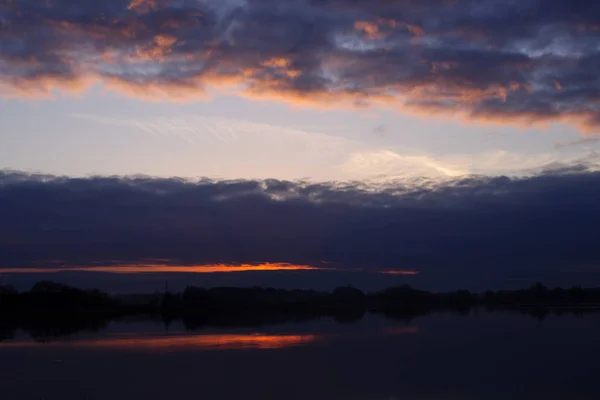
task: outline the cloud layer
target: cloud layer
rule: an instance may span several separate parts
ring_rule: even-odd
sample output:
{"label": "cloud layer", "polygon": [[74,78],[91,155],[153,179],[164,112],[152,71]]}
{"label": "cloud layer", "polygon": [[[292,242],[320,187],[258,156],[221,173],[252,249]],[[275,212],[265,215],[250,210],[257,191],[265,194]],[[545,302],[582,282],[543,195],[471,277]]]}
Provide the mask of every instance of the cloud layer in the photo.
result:
{"label": "cloud layer", "polygon": [[443,280],[449,285],[460,286],[474,278],[519,278],[542,279],[550,274],[571,274],[586,284],[600,261],[596,233],[600,220],[600,173],[580,168],[571,168],[526,178],[466,178],[444,183],[405,187],[396,184],[376,187],[360,184],[336,184],[276,181],[187,181],[172,179],[98,177],[75,179],[7,172],[0,175],[0,268],[18,268],[55,269],[58,262],[68,266],[125,265],[149,259],[169,260],[177,266],[224,263],[284,262],[335,270],[359,269],[366,271],[414,270],[420,273],[402,279]]}
{"label": "cloud layer", "polygon": [[600,4],[586,0],[473,1],[469,0],[289,0],[284,2],[273,0],[83,0],[75,3],[67,0],[16,0],[0,4],[0,87],[4,96],[50,94],[55,89],[82,90],[101,80],[105,86],[152,99],[173,98],[185,99],[204,95],[210,87],[223,86],[251,96],[273,98],[294,102],[363,105],[382,102],[406,110],[428,113],[456,113],[467,118],[489,119],[505,123],[526,123],[544,121],[569,121],[586,130],[597,131],[600,124],[600,47]]}

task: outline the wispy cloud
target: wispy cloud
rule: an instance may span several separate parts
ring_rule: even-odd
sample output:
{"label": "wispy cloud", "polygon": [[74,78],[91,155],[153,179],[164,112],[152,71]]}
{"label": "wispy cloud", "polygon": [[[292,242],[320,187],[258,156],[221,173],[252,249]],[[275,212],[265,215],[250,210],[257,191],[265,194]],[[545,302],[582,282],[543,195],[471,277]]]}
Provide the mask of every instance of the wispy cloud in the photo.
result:
{"label": "wispy cloud", "polygon": [[468,174],[470,172],[466,169],[458,169],[437,160],[433,157],[425,155],[405,154],[399,154],[389,150],[381,150],[377,151],[369,151],[352,153],[340,167],[350,176],[355,176],[361,179],[405,179],[417,177],[454,177]]}
{"label": "wispy cloud", "polygon": [[565,142],[555,142],[554,147],[558,149],[571,147],[582,146],[590,146],[600,143],[600,138],[592,136],[584,136],[576,140]]}
{"label": "wispy cloud", "polygon": [[423,178],[443,180],[473,174],[496,175],[500,174],[525,175],[536,169],[552,163],[568,164],[579,160],[588,153],[564,153],[559,151],[539,153],[520,153],[499,149],[476,154],[458,153],[433,154],[405,147],[385,146],[343,137],[343,129],[315,126],[291,127],[223,117],[182,115],[166,117],[158,116],[141,119],[108,117],[99,115],[77,114],[72,117],[108,125],[119,126],[147,133],[157,138],[180,140],[222,156],[230,162],[237,162],[239,174],[249,176],[256,167],[257,160],[268,166],[272,177],[287,179],[309,176],[314,180],[344,180],[365,179],[375,181],[408,180]]}
{"label": "wispy cloud", "polygon": [[126,119],[84,114],[73,114],[74,118],[81,118],[106,124],[138,128],[157,136],[167,136],[180,138],[189,142],[212,142],[226,144],[232,144],[262,140],[274,140],[278,141],[285,140],[293,141],[297,144],[301,142],[310,150],[318,152],[334,151],[340,148],[349,148],[361,146],[359,142],[334,135],[318,132],[327,128],[313,127],[297,128],[223,117],[201,116],[153,117],[141,119]]}

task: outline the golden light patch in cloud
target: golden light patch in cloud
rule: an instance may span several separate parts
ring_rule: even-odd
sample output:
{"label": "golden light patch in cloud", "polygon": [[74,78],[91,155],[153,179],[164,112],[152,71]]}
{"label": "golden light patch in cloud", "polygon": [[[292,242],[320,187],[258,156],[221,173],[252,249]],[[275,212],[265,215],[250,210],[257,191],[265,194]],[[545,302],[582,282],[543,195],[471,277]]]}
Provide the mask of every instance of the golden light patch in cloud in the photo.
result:
{"label": "golden light patch in cloud", "polygon": [[288,67],[290,63],[290,59],[284,58],[285,57],[281,57],[277,58],[271,58],[261,63],[262,66],[269,67],[282,68],[286,68]]}
{"label": "golden light patch in cloud", "polygon": [[[470,115],[469,110],[484,100],[497,99],[505,101],[510,92],[528,89],[517,82],[511,81],[505,86],[497,85],[482,89],[449,82],[441,82],[434,84],[425,84],[415,85],[411,83],[382,86],[373,91],[314,91],[306,92],[294,89],[288,81],[271,77],[266,78],[255,71],[246,71],[243,79],[229,79],[237,84],[236,93],[252,99],[283,101],[294,106],[307,107],[313,107],[317,105],[326,109],[348,109],[382,107],[388,109],[395,109],[401,112],[418,112],[422,110],[424,114],[429,113],[435,107],[435,103],[448,104],[446,108],[436,107],[434,113],[449,115],[464,112],[464,115]],[[342,56],[328,56],[323,62],[324,68],[335,71],[350,62]],[[432,63],[432,70],[448,69],[460,67],[457,63]],[[373,80],[378,79],[374,75]]]}
{"label": "golden light patch in cloud", "polygon": [[152,82],[134,83],[118,78],[109,78],[111,79],[100,80],[96,81],[103,84],[104,91],[115,92],[130,97],[134,97],[149,102],[186,102],[202,100],[207,101],[211,96],[199,80],[190,80],[179,82],[173,82],[165,83],[157,80]]}
{"label": "golden light patch in cloud", "polygon": [[[344,92],[319,91],[305,92],[288,88],[285,83],[275,80],[268,82],[260,81],[250,88],[244,88],[234,91],[234,93],[243,97],[254,100],[283,102],[295,108],[308,108],[315,109],[315,105],[319,111],[340,110],[356,111],[358,109],[371,109],[377,106],[383,106],[387,108],[393,108],[398,105],[397,98],[389,94],[383,93],[366,93],[356,92],[352,93]],[[281,85],[285,86],[283,90],[277,90]]]}
{"label": "golden light patch in cloud", "polygon": [[554,80],[554,86],[556,89],[557,90],[562,90],[562,88],[563,88],[561,84],[558,80]]}
{"label": "golden light patch in cloud", "polygon": [[35,347],[40,346],[51,347],[94,348],[122,350],[141,350],[164,351],[195,350],[212,350],[279,349],[310,344],[322,338],[320,336],[311,334],[293,335],[240,334],[213,334],[211,335],[184,335],[137,337],[124,337],[83,340],[61,341],[42,343],[31,341],[10,341],[0,342],[0,347]]}
{"label": "golden light patch in cloud", "polygon": [[598,134],[598,124],[593,119],[594,115],[582,112],[569,114],[551,114],[524,112],[518,112],[500,114],[487,111],[478,111],[476,114],[465,112],[456,115],[465,123],[479,122],[484,125],[499,125],[520,127],[525,129],[535,127],[547,129],[553,123],[562,123],[576,127],[581,134]]}
{"label": "golden light patch in cloud", "polygon": [[425,32],[420,26],[408,24],[409,23],[403,23],[404,27],[412,34],[417,37],[422,36],[426,33]]}
{"label": "golden light patch in cloud", "polygon": [[354,28],[361,33],[367,38],[371,40],[379,40],[384,39],[389,35],[390,31],[402,27],[415,37],[422,37],[426,32],[419,26],[403,22],[399,22],[392,19],[379,18],[375,21],[356,21],[354,24]]}
{"label": "golden light patch in cloud", "polygon": [[[523,129],[530,129],[534,127],[541,129],[546,129],[553,123],[562,123],[573,126],[582,134],[598,134],[598,123],[593,120],[594,114],[583,112],[573,112],[569,114],[546,113],[526,111],[500,112],[482,109],[475,112],[462,105],[451,106],[441,106],[441,97],[439,103],[435,101],[424,101],[420,103],[409,102],[405,100],[401,108],[395,108],[399,114],[408,114],[423,118],[436,118],[445,119],[462,123],[466,125],[493,126],[508,126]],[[476,91],[469,94],[473,98],[473,93],[484,93],[488,95],[501,96],[505,90],[495,91]],[[429,95],[431,99],[436,99],[437,95]],[[388,108],[390,103],[381,105]],[[529,90],[522,86],[518,89]],[[513,90],[517,90],[513,84]]]}
{"label": "golden light patch in cloud", "polygon": [[455,68],[459,67],[461,65],[457,62],[431,62],[430,65],[430,69],[432,73],[437,73],[441,71],[446,71]]}
{"label": "golden light patch in cloud", "polygon": [[51,76],[38,76],[36,80],[24,79],[14,79],[9,82],[0,82],[0,97],[8,98],[23,99],[52,99],[56,97],[56,94],[67,94],[71,96],[82,96],[99,81],[91,76],[75,76],[71,77]]}
{"label": "golden light patch in cloud", "polygon": [[165,56],[172,51],[172,46],[177,42],[177,38],[167,35],[159,35],[154,38],[153,42],[150,46],[142,47],[137,47],[136,52],[137,56],[142,60],[153,61],[164,61]]}
{"label": "golden light patch in cloud", "polygon": [[[410,87],[397,87],[396,91],[404,94],[404,101],[409,104],[413,104],[418,107],[421,104],[446,104],[448,109],[457,110],[466,109],[478,104],[486,100],[499,99],[505,102],[510,93],[520,90],[521,86],[516,82],[510,82],[507,86],[497,85],[491,85],[485,89],[474,87],[465,87],[464,85],[451,83],[444,83],[432,85],[418,85]],[[430,68],[434,74],[442,70],[448,70],[458,67],[457,63],[432,63]]]}
{"label": "golden light patch in cloud", "polygon": [[[272,58],[265,61],[261,63],[262,67],[275,69],[279,73],[287,77],[288,78],[293,79],[301,75],[302,71],[297,69],[290,68],[291,60],[283,57],[277,58]],[[247,71],[244,75],[247,78],[258,75],[263,70],[256,68]]]}
{"label": "golden light patch in cloud", "polygon": [[384,38],[386,35],[380,32],[380,28],[378,24],[373,22],[365,21],[357,21],[354,25],[355,29],[362,32],[368,39],[375,40]]}
{"label": "golden light patch in cloud", "polygon": [[133,10],[142,12],[146,12],[156,7],[156,1],[154,0],[132,0],[128,7],[129,10]]}

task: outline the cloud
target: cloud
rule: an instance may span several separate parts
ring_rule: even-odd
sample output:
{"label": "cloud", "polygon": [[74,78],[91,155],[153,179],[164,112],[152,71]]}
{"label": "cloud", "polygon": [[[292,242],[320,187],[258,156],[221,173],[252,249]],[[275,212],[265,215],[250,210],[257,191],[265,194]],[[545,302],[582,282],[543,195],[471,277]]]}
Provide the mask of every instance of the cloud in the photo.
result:
{"label": "cloud", "polygon": [[[248,121],[248,120],[219,117],[184,115],[164,117],[159,116],[140,119],[130,119],[107,117],[95,115],[74,115],[74,117],[103,124],[128,128],[127,132],[132,134],[144,132],[156,138],[175,138],[194,146],[198,158],[196,167],[192,172],[199,170],[207,170],[201,165],[217,165],[217,176],[234,177],[242,175],[247,178],[264,178],[269,177],[284,178],[310,177],[316,180],[340,179],[340,172],[332,167],[342,162],[351,152],[366,147],[358,141],[341,136],[340,132],[324,133],[333,130],[322,127],[294,127]],[[143,136],[138,136],[143,141]]]}
{"label": "cloud", "polygon": [[378,150],[374,151],[353,152],[346,161],[341,166],[345,173],[351,176],[355,176],[359,179],[404,179],[413,177],[424,176],[432,178],[440,178],[461,176],[467,174],[467,170],[456,169],[441,162],[430,156],[415,154],[411,155],[399,154],[390,150]]}
{"label": "cloud", "polygon": [[559,169],[569,166],[584,164],[589,170],[598,169],[600,162],[597,154],[593,152],[589,153],[560,154],[559,152],[547,153],[517,153],[499,149],[475,154],[461,153],[439,155],[423,153],[410,149],[363,149],[349,154],[347,158],[339,167],[344,175],[357,179],[382,182],[399,181],[403,182],[425,178],[439,182],[457,179],[459,177],[478,174],[492,176],[506,174],[510,176],[532,176],[554,165]]}
{"label": "cloud", "polygon": [[555,142],[554,147],[558,149],[579,146],[593,145],[599,142],[600,142],[600,138],[592,136],[583,136],[578,139],[572,141],[564,142]]}
{"label": "cloud", "polygon": [[[76,266],[70,266],[56,260],[44,260],[40,262],[46,266],[29,268],[0,268],[0,274],[47,274],[71,272],[97,272],[113,274],[123,274],[127,275],[172,273],[191,274],[214,274],[247,272],[302,271],[359,271],[359,269],[349,269],[323,266],[297,265],[286,263],[225,264],[181,265],[168,259],[161,259],[161,263],[157,264],[144,260],[134,263],[117,263],[113,262],[99,263],[95,262],[94,265]],[[417,275],[420,271],[410,270],[387,269],[383,270],[372,270],[367,272],[379,273],[390,275]]]}
{"label": "cloud", "polygon": [[171,99],[184,100],[206,96],[209,88],[219,87],[242,95],[305,104],[363,106],[380,103],[406,112],[455,114],[466,119],[488,120],[497,123],[524,124],[558,121],[573,123],[583,130],[597,133],[600,122],[600,54],[599,5],[587,0],[527,0],[500,4],[497,0],[356,1],[344,0],[293,0],[283,3],[272,0],[133,0],[80,1],[54,0],[45,1],[19,0],[0,5],[0,89],[3,96],[28,95],[52,95],[56,90],[81,91],[100,81],[105,88],[156,100]]}
{"label": "cloud", "polygon": [[428,178],[433,179],[446,179],[469,174],[488,174],[531,175],[531,170],[555,162],[570,163],[579,161],[588,154],[586,150],[571,152],[558,151],[535,153],[522,153],[500,149],[491,150],[481,153],[452,153],[438,154],[415,150],[411,148],[364,142],[344,137],[344,130],[321,126],[289,127],[230,118],[192,115],[158,116],[141,119],[78,114],[73,116],[102,124],[129,128],[128,133],[144,132],[158,138],[175,138],[198,147],[198,157],[208,164],[222,163],[223,158],[230,160],[220,167],[220,177],[237,177],[241,175],[251,179],[275,178],[280,179],[294,179],[298,177],[309,177],[315,181],[365,179],[381,181]]}
{"label": "cloud", "polygon": [[375,126],[372,131],[372,133],[378,136],[385,136],[387,131],[387,126],[383,124],[381,124],[376,126]]}
{"label": "cloud", "polygon": [[[0,268],[0,273],[37,273],[82,272],[102,272],[120,274],[142,274],[171,272],[180,273],[230,273],[252,271],[298,271],[327,270],[327,268],[322,268],[306,265],[294,265],[283,263],[249,264],[233,265],[227,264],[205,265],[179,265],[169,264],[170,260],[164,260],[162,264],[146,263],[142,261],[136,264],[97,265],[91,266],[74,266],[61,265],[53,267],[8,269],[4,269]],[[45,264],[58,264],[51,261],[44,261]],[[401,273],[402,271],[392,271],[391,273]],[[390,273],[389,271],[382,271],[382,273]]]}
{"label": "cloud", "polygon": [[[464,286],[473,280],[527,277],[538,278],[573,273],[572,278],[582,279],[581,266],[599,265],[596,232],[599,222],[600,174],[580,165],[522,178],[461,177],[440,183],[422,180],[419,184],[315,183],[272,180],[254,181],[226,181],[117,177],[68,178],[9,172],[0,175],[0,267],[46,269],[49,273],[57,268],[56,259],[66,266],[104,269],[160,264],[165,270],[169,267],[195,269],[213,265],[286,263],[318,267],[316,271],[279,271],[296,279],[299,274],[338,274],[337,270],[382,272],[381,279],[408,279],[423,283],[442,281],[447,285]],[[170,260],[166,262],[148,262],[148,258]]]}
{"label": "cloud", "polygon": [[74,118],[80,118],[111,125],[139,128],[156,136],[175,136],[193,144],[196,141],[218,143],[230,146],[235,144],[242,145],[246,148],[254,143],[260,143],[262,151],[269,151],[264,148],[267,142],[273,147],[277,147],[281,144],[290,142],[296,146],[302,146],[303,154],[312,153],[329,153],[342,152],[357,148],[362,145],[357,141],[340,136],[321,133],[322,127],[297,128],[223,117],[185,115],[173,117],[152,117],[140,119],[124,119],[81,114],[75,114]]}

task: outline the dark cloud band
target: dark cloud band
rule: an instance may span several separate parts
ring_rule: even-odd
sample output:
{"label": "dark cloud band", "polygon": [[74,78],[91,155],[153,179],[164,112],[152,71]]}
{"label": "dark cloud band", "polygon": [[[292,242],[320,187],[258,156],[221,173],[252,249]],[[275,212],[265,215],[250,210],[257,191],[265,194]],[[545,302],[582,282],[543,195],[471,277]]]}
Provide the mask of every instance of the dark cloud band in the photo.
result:
{"label": "dark cloud band", "polygon": [[498,178],[467,178],[448,183],[415,188],[396,185],[376,188],[350,184],[318,184],[278,181],[209,181],[191,182],[174,179],[100,177],[73,179],[5,172],[0,177],[0,268],[55,268],[59,262],[69,266],[120,265],[130,265],[140,260],[170,260],[180,266],[222,263],[285,262],[336,270],[388,271],[401,270],[422,272],[414,278],[426,280],[442,276],[459,284],[472,276],[541,276],[550,272],[581,272],[598,265],[596,229],[600,222],[600,173],[574,168],[522,179]]}

